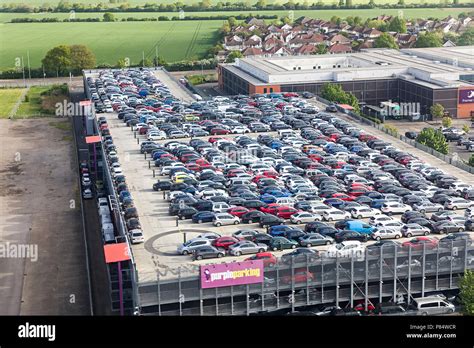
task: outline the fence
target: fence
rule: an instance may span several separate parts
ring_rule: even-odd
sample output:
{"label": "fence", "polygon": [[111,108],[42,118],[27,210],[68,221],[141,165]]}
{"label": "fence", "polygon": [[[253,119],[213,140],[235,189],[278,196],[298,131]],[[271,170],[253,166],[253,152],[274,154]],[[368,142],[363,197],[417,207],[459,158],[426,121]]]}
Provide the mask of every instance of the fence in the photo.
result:
{"label": "fence", "polygon": [[[340,111],[345,113],[351,117],[359,122],[370,126],[386,133],[406,143],[415,147],[440,159],[446,163],[450,164],[473,175],[474,173],[474,168],[461,161],[455,159],[451,156],[443,154],[433,149],[406,137],[403,135],[395,134],[388,129],[383,126],[383,124],[378,124],[366,118],[356,114],[352,112],[347,112],[339,108]],[[321,97],[317,96],[317,100],[325,104],[330,104],[331,102]]]}
{"label": "fence", "polygon": [[264,270],[264,283],[221,287],[205,289],[201,288],[199,275],[184,277],[180,271],[174,279],[162,279],[159,273],[155,274],[155,282],[141,283],[139,288],[141,313],[151,315],[247,315],[282,309],[289,309],[293,310],[297,307],[324,304],[353,307],[357,303],[361,303],[367,308],[368,304],[373,302],[396,301],[403,297],[406,303],[416,296],[424,296],[432,291],[455,290],[465,270],[474,268],[473,256],[474,250],[467,241],[443,243],[432,250],[424,247],[421,251],[410,248],[385,247],[346,256],[326,257],[322,255],[312,260],[288,259]]}

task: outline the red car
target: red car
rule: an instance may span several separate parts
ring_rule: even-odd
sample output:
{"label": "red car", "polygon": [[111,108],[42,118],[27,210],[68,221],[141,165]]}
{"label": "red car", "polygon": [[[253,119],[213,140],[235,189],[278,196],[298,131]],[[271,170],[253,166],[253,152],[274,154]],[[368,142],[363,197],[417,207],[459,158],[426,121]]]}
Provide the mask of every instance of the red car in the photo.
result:
{"label": "red car", "polygon": [[219,137],[210,137],[208,140],[208,142],[213,143],[224,138]]}
{"label": "red car", "polygon": [[322,156],[318,154],[309,154],[308,157],[309,158],[312,160],[319,162],[321,162],[323,160],[323,156]]}
{"label": "red car", "polygon": [[[306,269],[295,269],[294,274],[293,281],[296,283],[310,282],[315,280],[315,277],[313,273],[306,271]],[[287,284],[291,284],[292,279],[291,275],[288,275],[281,278],[283,283]]]}
{"label": "red car", "polygon": [[225,237],[220,237],[214,240],[213,239],[212,245],[217,248],[221,248],[228,249],[228,247],[240,241],[236,238],[229,236],[223,236]]}
{"label": "red car", "polygon": [[344,201],[353,201],[354,199],[354,197],[348,195],[343,193],[336,193],[331,196],[332,198],[336,198],[340,199]]}
{"label": "red car", "polygon": [[[365,302],[363,301],[359,301],[359,303],[353,308],[358,311],[362,311],[365,312]],[[371,311],[375,310],[375,306],[372,303],[368,302],[367,307],[367,312],[371,312]]]}
{"label": "red car", "polygon": [[244,207],[232,207],[234,208],[230,208],[226,211],[230,214],[234,216],[236,216],[240,218],[242,217],[242,215],[250,211],[250,210]]}
{"label": "red car", "polygon": [[195,171],[200,171],[202,168],[198,164],[194,163],[188,163],[190,164],[186,164],[185,167],[190,170]]}
{"label": "red car", "polygon": [[426,249],[433,249],[437,247],[438,245],[438,240],[433,238],[422,236],[420,236],[412,239],[403,243],[402,242],[402,247],[407,248],[413,248],[413,250],[422,250],[424,244]]}
{"label": "red car", "polygon": [[272,204],[269,204],[265,207],[261,207],[260,209],[262,212],[271,214],[275,215],[277,212],[282,206],[280,204],[274,203],[270,203]]}
{"label": "red car", "polygon": [[210,134],[213,135],[225,135],[230,133],[230,131],[226,129],[222,128],[216,128],[218,127],[211,129]]}
{"label": "red car", "polygon": [[280,218],[287,219],[288,219],[294,214],[300,212],[298,209],[296,209],[289,207],[281,207],[281,208],[277,210],[277,212],[276,216]]}
{"label": "red car", "polygon": [[264,267],[272,267],[277,263],[277,259],[272,253],[268,252],[261,252],[263,253],[258,253],[244,260],[246,261],[259,260],[263,260]]}
{"label": "red car", "polygon": [[297,93],[293,92],[286,92],[288,93],[284,93],[283,95],[285,98],[292,97],[298,97],[299,95]]}
{"label": "red car", "polygon": [[274,179],[278,177],[280,175],[275,171],[273,170],[263,171],[263,176],[268,178],[272,178]]}

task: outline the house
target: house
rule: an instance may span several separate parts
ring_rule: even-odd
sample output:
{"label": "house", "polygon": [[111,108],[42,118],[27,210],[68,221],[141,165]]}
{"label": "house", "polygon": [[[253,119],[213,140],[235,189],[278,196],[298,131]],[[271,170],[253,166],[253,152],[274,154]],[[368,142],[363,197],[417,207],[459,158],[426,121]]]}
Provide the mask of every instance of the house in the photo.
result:
{"label": "house", "polygon": [[264,20],[255,18],[256,17],[250,17],[252,18],[247,18],[244,22],[250,26],[264,26],[265,24]]}
{"label": "house", "polygon": [[330,47],[328,52],[331,54],[335,54],[350,53],[352,52],[352,50],[351,46],[342,44],[335,44]]}
{"label": "house", "polygon": [[411,42],[416,42],[416,36],[411,34],[403,34],[397,33],[395,36],[395,38],[398,44],[401,45],[405,45],[410,43]]}
{"label": "house", "polygon": [[267,50],[265,50],[265,54],[267,54],[275,56],[285,56],[292,55],[292,53],[290,50],[283,46],[273,46],[273,47]]}
{"label": "house", "polygon": [[340,44],[350,44],[351,42],[351,40],[341,34],[337,34],[335,35],[334,35],[328,39],[329,45]]}
{"label": "house", "polygon": [[284,45],[284,44],[281,40],[273,38],[271,38],[269,39],[264,41],[262,46],[265,51],[268,51],[274,48],[275,47],[283,47]]}
{"label": "house", "polygon": [[292,26],[288,24],[284,24],[280,29],[285,32],[290,31],[292,28]]}
{"label": "house", "polygon": [[374,28],[369,28],[371,29],[366,29],[363,33],[363,37],[365,38],[374,39],[379,37],[382,33],[382,32]]}
{"label": "house", "polygon": [[242,52],[243,56],[247,57],[252,56],[256,56],[263,55],[263,53],[262,49],[255,47],[247,47],[249,48],[245,48]]}
{"label": "house", "polygon": [[448,40],[441,46],[446,47],[454,47],[457,45],[450,40]]}
{"label": "house", "polygon": [[313,54],[317,50],[315,46],[314,45],[306,44],[304,45],[299,47],[294,50],[294,54],[299,55],[306,55]]}

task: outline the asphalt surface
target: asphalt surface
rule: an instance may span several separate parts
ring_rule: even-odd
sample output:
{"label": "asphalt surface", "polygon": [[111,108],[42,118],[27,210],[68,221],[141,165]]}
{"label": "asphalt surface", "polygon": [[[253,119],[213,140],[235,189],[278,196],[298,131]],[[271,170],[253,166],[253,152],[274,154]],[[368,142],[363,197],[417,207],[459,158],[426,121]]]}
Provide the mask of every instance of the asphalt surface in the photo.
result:
{"label": "asphalt surface", "polygon": [[[90,284],[94,315],[111,315],[111,306],[110,291],[108,283],[108,270],[105,261],[101,231],[101,227],[98,215],[96,199],[86,200],[82,199],[84,215],[86,239],[86,245],[88,253]],[[74,117],[73,124],[77,142],[77,148],[79,161],[87,160],[89,155],[88,146],[85,142],[84,136],[83,119],[80,117]],[[71,102],[78,102],[85,99],[83,87],[81,86],[70,90]]]}

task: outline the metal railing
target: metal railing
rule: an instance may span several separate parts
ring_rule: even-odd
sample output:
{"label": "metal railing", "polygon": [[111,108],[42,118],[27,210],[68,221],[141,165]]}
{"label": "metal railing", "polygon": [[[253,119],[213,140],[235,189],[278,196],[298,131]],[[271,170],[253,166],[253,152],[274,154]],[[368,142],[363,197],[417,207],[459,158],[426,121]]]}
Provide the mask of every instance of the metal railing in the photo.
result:
{"label": "metal railing", "polygon": [[287,262],[280,261],[273,267],[266,267],[264,273],[265,281],[260,284],[242,285],[208,289],[201,289],[199,273],[192,276],[183,276],[179,269],[175,279],[162,279],[160,273],[155,273],[155,281],[140,284],[139,288],[141,313],[145,315],[246,315],[281,309],[292,309],[303,306],[325,304],[346,305],[352,307],[357,303],[361,303],[366,307],[374,301],[379,302],[388,297],[394,301],[403,295],[408,303],[414,296],[425,296],[427,292],[458,289],[458,283],[466,269],[474,269],[473,255],[474,250],[466,240],[446,243],[433,249],[425,248],[418,250],[390,246],[373,251],[347,257],[322,257],[312,260],[291,260]]}

